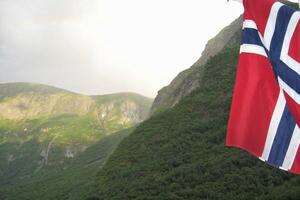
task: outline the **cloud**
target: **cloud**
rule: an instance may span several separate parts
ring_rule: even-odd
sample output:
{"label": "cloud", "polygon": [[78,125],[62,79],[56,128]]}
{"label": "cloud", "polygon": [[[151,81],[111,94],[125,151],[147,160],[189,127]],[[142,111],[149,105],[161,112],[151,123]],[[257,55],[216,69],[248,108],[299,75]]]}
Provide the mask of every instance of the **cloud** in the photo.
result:
{"label": "cloud", "polygon": [[[36,82],[48,84],[87,94],[98,94],[125,91],[138,92],[150,96],[155,96],[157,90],[170,82],[177,73],[190,66],[200,55],[206,41],[241,13],[241,8],[233,4],[230,11],[224,11],[224,6],[219,5],[222,1],[213,0],[205,4],[198,0],[192,0],[188,2],[179,0],[150,1],[142,0],[130,0],[126,1],[116,0],[2,0],[0,0],[0,82],[12,82],[19,81]],[[218,9],[219,14],[210,19],[210,23],[203,17],[210,14],[206,10],[211,8]],[[224,13],[226,17],[221,17]]]}

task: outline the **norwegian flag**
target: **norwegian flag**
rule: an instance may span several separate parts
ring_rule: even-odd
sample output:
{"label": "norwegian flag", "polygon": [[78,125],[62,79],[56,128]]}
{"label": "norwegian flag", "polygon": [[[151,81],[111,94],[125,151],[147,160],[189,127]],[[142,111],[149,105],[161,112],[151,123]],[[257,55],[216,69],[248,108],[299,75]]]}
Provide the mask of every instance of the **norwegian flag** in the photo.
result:
{"label": "norwegian flag", "polygon": [[227,132],[226,145],[238,147],[244,149],[272,166],[295,173],[300,174],[300,125],[300,29],[300,12],[293,9],[279,2],[272,0],[243,0],[245,10],[239,61],[229,122]]}

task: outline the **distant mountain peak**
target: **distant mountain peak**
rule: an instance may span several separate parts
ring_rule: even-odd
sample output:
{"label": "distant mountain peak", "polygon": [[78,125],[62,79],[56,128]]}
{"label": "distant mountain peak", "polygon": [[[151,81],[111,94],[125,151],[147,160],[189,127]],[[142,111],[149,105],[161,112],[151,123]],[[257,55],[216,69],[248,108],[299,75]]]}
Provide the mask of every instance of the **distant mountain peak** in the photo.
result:
{"label": "distant mountain peak", "polygon": [[[66,90],[42,84],[30,83],[24,83],[21,82],[17,83],[4,83],[0,84],[0,119],[30,119],[43,116],[47,116],[65,114],[75,114],[80,115],[89,113],[98,108],[109,104],[112,106],[122,106],[126,104],[129,110],[128,104],[135,105],[137,110],[141,109],[134,118],[135,122],[143,120],[147,116],[149,108],[152,103],[152,99],[148,98],[136,93],[131,93],[127,92],[102,95],[95,95],[91,96],[83,95]],[[122,110],[126,113],[124,109]]]}

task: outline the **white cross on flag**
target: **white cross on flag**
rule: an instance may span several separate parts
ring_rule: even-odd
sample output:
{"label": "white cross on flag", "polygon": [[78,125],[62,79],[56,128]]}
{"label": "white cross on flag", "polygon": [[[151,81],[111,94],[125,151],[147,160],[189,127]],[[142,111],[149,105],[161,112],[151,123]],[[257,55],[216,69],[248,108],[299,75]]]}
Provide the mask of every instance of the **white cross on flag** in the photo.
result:
{"label": "white cross on flag", "polygon": [[300,151],[299,147],[300,141],[300,45],[300,12],[273,0],[243,0],[245,10],[239,61],[232,105],[227,133],[226,145],[238,147],[247,151],[269,164],[287,171],[300,174]]}

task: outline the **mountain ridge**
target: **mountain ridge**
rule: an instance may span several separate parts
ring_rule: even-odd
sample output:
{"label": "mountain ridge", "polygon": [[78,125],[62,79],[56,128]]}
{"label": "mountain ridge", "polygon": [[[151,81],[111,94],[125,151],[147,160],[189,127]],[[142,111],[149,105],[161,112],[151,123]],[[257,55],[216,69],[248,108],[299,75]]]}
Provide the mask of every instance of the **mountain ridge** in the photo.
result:
{"label": "mountain ridge", "polygon": [[189,68],[181,72],[173,79],[169,85],[162,88],[158,93],[154,100],[153,104],[151,108],[150,115],[173,107],[184,97],[188,95],[198,88],[199,88],[199,81],[202,76],[203,67],[209,59],[219,53],[227,44],[231,44],[235,43],[240,40],[240,36],[236,37],[233,37],[236,33],[241,30],[242,16],[240,16],[229,25],[224,28],[214,37],[208,41],[199,59]]}
{"label": "mountain ridge", "polygon": [[[97,104],[103,104],[106,98],[106,102],[114,100],[116,102],[121,100],[129,102],[139,102],[139,105],[146,106],[152,104],[152,99],[149,98],[136,93],[129,93],[129,92],[110,94],[89,96],[76,93],[66,90],[42,84],[22,83],[9,83],[7,84],[0,84],[0,108],[3,112],[0,113],[0,118],[7,119],[14,119],[18,120],[38,117],[42,116],[55,115],[66,113],[79,114],[79,115],[86,114],[100,105]],[[137,118],[135,121],[139,121],[147,115],[146,110],[143,110],[142,116]]]}
{"label": "mountain ridge", "polygon": [[[153,99],[151,98],[136,92],[132,92],[128,91],[111,93],[97,94],[84,94],[66,89],[61,88],[59,87],[46,84],[31,82],[2,82],[4,83],[0,83],[0,92],[1,90],[0,97],[0,102],[3,96],[7,97],[8,96],[16,94],[14,93],[29,92],[38,92],[43,93],[41,92],[49,93],[62,92],[75,94],[85,96],[95,97],[100,96],[109,96],[116,95],[114,96],[123,95],[134,95],[143,97],[149,99]],[[14,91],[9,91],[9,89],[11,89]]]}

